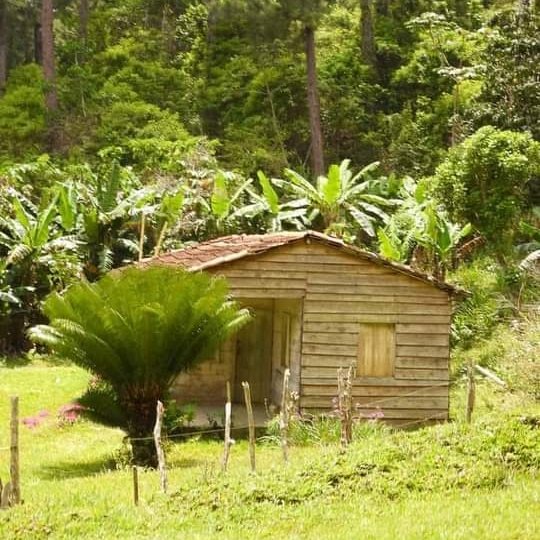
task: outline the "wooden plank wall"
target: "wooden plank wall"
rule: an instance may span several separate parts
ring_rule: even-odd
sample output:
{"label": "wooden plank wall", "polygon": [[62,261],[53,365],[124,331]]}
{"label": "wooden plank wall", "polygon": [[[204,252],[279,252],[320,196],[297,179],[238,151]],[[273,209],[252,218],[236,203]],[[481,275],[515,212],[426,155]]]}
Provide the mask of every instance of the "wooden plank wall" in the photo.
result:
{"label": "wooden plank wall", "polygon": [[226,398],[226,382],[230,381],[233,385],[235,376],[236,338],[231,338],[222,344],[216,357],[204,361],[188,372],[178,376],[171,390],[172,397],[180,403],[224,403]]}
{"label": "wooden plank wall", "polygon": [[380,407],[386,419],[400,424],[419,419],[446,419],[448,411],[448,373],[451,303],[447,293],[417,279],[367,260],[363,260],[313,240],[281,247],[257,256],[244,258],[211,270],[228,278],[233,295],[239,298],[304,298],[302,320],[300,381],[301,407],[308,409],[329,409],[337,390],[336,369],[357,361],[359,327],[361,323],[395,323],[396,335],[396,354],[394,378],[357,378],[354,385],[354,399],[362,412],[368,415]]}

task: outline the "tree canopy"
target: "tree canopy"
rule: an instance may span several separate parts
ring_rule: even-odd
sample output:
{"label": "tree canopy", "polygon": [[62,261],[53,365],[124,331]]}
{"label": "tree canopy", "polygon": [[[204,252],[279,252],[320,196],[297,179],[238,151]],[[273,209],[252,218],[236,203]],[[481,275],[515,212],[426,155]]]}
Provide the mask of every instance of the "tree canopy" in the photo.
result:
{"label": "tree canopy", "polygon": [[35,0],[28,2],[0,2],[0,350],[8,353],[29,348],[24,329],[41,320],[40,304],[50,291],[59,291],[82,277],[94,283],[113,269],[165,250],[226,234],[314,228],[444,277],[465,251],[483,245],[499,259],[526,256],[537,244],[540,199],[538,58],[540,42],[538,3],[516,1],[338,0],[310,2],[299,0],[113,0],[106,2]]}

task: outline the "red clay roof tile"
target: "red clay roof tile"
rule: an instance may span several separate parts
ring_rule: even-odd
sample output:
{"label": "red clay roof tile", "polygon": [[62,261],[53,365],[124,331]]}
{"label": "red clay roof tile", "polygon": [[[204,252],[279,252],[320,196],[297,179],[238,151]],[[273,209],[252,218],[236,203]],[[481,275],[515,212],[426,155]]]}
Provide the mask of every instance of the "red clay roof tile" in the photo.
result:
{"label": "red clay roof tile", "polygon": [[159,256],[145,259],[140,263],[145,266],[157,264],[178,266],[192,270],[202,270],[241,258],[262,253],[274,248],[309,238],[358,257],[393,269],[398,272],[406,274],[419,279],[447,292],[454,294],[467,294],[465,291],[451,284],[437,280],[431,276],[413,269],[405,265],[391,261],[377,254],[346,244],[342,240],[313,231],[300,231],[298,232],[286,232],[252,235],[245,234],[225,236],[169,252]]}

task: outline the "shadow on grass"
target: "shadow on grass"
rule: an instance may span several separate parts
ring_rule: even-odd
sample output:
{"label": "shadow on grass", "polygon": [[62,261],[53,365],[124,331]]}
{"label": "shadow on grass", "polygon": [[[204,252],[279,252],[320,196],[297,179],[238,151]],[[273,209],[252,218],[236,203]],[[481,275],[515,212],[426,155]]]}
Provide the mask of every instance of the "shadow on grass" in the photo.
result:
{"label": "shadow on grass", "polygon": [[18,368],[28,366],[32,364],[54,367],[60,367],[73,365],[71,361],[62,358],[55,355],[24,353],[25,354],[15,355],[0,356],[0,367],[9,368]]}
{"label": "shadow on grass", "polygon": [[[116,461],[111,458],[103,458],[92,461],[82,462],[59,462],[47,464],[40,467],[36,474],[40,479],[47,480],[59,480],[92,477],[98,474],[112,472],[118,470]],[[209,460],[195,458],[177,457],[172,456],[166,461],[169,468],[191,468],[203,465]]]}
{"label": "shadow on grass", "polygon": [[25,356],[0,356],[0,367],[9,368],[18,368],[27,366],[33,361],[28,356],[24,355]]}
{"label": "shadow on grass", "polygon": [[52,463],[42,466],[37,472],[37,476],[45,480],[58,480],[74,478],[82,478],[92,476],[98,474],[117,470],[115,461],[111,458],[104,457],[96,460],[83,462],[60,462]]}

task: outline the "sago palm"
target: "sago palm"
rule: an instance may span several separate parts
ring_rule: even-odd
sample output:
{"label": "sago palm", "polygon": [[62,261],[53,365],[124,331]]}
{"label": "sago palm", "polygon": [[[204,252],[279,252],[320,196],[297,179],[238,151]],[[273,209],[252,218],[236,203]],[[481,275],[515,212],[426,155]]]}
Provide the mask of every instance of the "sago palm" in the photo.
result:
{"label": "sago palm", "polygon": [[194,274],[167,267],[155,267],[147,269],[131,268],[110,274],[94,284],[84,282],[73,286],[64,294],[51,294],[44,303],[44,312],[50,321],[49,325],[39,325],[32,328],[29,334],[34,341],[48,346],[56,353],[95,374],[100,382],[91,386],[79,400],[91,417],[102,423],[122,428],[132,440],[134,460],[138,464],[155,465],[155,448],[150,440],[139,440],[150,436],[155,420],[156,402],[167,398],[170,387],[177,376],[213,354],[220,343],[249,319],[249,313],[228,299],[228,288],[225,280],[200,273]]}

